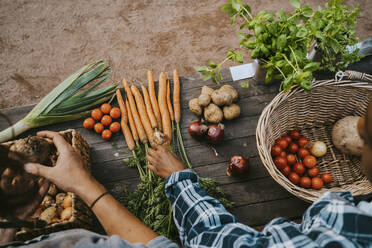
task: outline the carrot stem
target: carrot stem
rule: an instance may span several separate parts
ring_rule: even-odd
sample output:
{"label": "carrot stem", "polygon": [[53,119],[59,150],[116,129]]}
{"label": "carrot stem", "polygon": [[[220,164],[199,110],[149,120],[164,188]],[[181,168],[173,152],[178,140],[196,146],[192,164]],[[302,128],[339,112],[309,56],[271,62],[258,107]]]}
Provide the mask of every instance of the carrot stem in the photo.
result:
{"label": "carrot stem", "polygon": [[186,153],[186,150],[185,150],[182,136],[179,124],[179,122],[176,123],[177,133],[177,137],[180,144],[181,150],[183,155],[185,159],[185,161],[189,169],[193,168],[192,167],[191,163],[189,161],[188,157]]}

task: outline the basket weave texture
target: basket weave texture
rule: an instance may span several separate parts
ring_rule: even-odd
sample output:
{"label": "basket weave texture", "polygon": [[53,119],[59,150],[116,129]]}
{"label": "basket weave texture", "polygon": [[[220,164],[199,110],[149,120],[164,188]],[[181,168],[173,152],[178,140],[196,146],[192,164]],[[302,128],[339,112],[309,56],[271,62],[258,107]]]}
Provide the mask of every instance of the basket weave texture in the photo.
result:
{"label": "basket weave texture", "polygon": [[[273,179],[295,196],[309,202],[313,202],[326,191],[350,191],[354,196],[358,195],[367,194],[372,192],[372,185],[362,172],[360,157],[352,156],[341,153],[332,143],[332,130],[334,123],[346,116],[364,116],[368,105],[372,95],[372,76],[365,74],[346,71],[343,75],[348,77],[348,80],[330,80],[316,81],[311,92],[307,92],[299,87],[294,88],[288,92],[280,92],[263,111],[260,117],[256,131],[257,146],[261,160]],[[323,157],[317,159],[317,166],[321,173],[328,172],[332,175],[333,181],[320,190],[308,189],[303,188],[292,183],[278,170],[273,161],[271,154],[271,148],[277,139],[286,134],[288,130],[299,129],[301,133],[312,141],[320,140],[326,143],[327,147],[327,154]]]}
{"label": "basket weave texture", "polygon": [[[72,217],[68,220],[48,225],[46,227],[37,229],[30,229],[18,231],[16,234],[16,240],[29,240],[38,236],[48,234],[54,232],[75,228],[80,228],[91,229],[92,224],[93,220],[91,211],[79,197],[73,193],[69,193],[72,195]],[[76,130],[71,129],[62,131],[60,133],[65,139],[69,143],[80,151],[85,166],[90,169],[90,146]],[[7,144],[10,144],[15,141],[11,141]]]}

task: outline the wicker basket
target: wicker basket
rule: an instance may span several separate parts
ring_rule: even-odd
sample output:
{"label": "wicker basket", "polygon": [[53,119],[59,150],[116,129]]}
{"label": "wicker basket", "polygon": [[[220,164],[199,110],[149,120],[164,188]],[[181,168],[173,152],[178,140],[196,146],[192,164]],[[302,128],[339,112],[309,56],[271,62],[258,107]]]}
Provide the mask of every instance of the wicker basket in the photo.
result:
{"label": "wicker basket", "polygon": [[[316,81],[311,92],[305,92],[302,88],[297,87],[288,92],[280,92],[263,111],[258,122],[256,133],[257,146],[262,162],[272,177],[276,181],[288,191],[299,198],[309,202],[315,201],[318,197],[328,190],[335,191],[350,191],[355,196],[370,193],[372,192],[372,185],[362,173],[360,157],[345,155],[333,146],[331,134],[334,123],[345,116],[364,116],[369,102],[372,95],[372,78],[370,75],[354,72],[347,71],[341,74],[341,78],[337,78],[333,80]],[[333,176],[333,181],[320,190],[306,189],[293,184],[276,168],[271,155],[271,148],[277,138],[282,136],[292,129],[299,129],[303,135],[314,141],[321,140],[325,142],[328,148],[327,153],[324,157],[318,159],[317,165],[321,173],[328,172]],[[349,80],[341,80],[345,75]]]}
{"label": "wicker basket", "polygon": [[[48,234],[54,232],[65,230],[73,228],[81,228],[90,229],[93,221],[92,214],[89,208],[84,204],[82,200],[77,197],[74,193],[70,193],[72,196],[72,217],[68,220],[48,225],[46,227],[37,229],[25,229],[21,230],[16,233],[16,240],[28,240],[44,234]],[[90,168],[90,149],[89,145],[83,138],[80,133],[75,130],[70,129],[65,131],[61,131],[60,133],[66,140],[69,143],[80,151],[84,162],[87,167]],[[15,141],[11,141],[3,144],[10,145]]]}

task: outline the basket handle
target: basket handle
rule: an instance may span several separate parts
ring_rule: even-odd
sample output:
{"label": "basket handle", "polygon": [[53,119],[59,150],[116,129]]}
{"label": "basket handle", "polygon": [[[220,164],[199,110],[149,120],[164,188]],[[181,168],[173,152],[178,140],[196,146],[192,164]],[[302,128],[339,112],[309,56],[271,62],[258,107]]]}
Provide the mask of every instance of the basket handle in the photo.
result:
{"label": "basket handle", "polygon": [[347,77],[347,79],[352,80],[367,82],[371,82],[372,84],[372,75],[369,74],[356,71],[346,70],[345,72],[341,71],[337,72],[335,76],[336,81],[340,81],[345,77]]}

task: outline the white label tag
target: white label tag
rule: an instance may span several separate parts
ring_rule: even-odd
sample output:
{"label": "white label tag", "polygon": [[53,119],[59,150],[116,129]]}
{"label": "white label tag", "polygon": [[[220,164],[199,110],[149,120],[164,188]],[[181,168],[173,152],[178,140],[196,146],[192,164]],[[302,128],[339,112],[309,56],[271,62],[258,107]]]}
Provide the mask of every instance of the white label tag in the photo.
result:
{"label": "white label tag", "polygon": [[230,67],[230,71],[232,76],[233,81],[235,81],[250,78],[254,77],[256,69],[255,64],[256,63],[248,63],[250,64],[246,64],[235,66]]}

